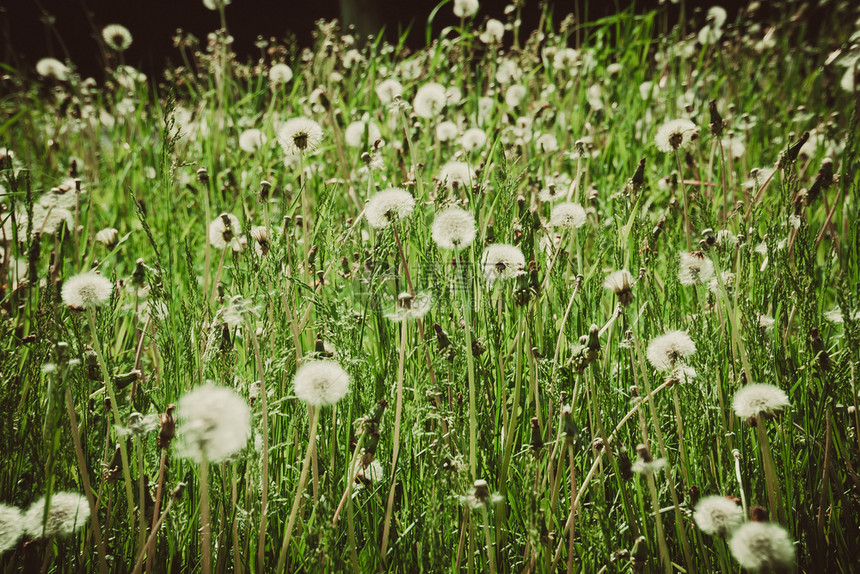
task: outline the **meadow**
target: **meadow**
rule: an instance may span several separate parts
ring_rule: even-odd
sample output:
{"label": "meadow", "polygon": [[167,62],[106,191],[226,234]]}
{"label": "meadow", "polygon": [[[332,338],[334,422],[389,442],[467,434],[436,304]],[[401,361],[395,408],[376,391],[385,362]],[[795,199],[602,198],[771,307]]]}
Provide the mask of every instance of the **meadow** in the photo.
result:
{"label": "meadow", "polygon": [[[860,547],[860,384],[860,214],[857,137],[860,107],[860,6],[849,2],[753,2],[731,19],[721,7],[686,12],[674,23],[665,8],[587,21],[542,4],[538,28],[521,27],[522,2],[509,5],[502,20],[488,19],[474,0],[443,1],[427,22],[424,48],[356,36],[336,22],[319,22],[313,46],[259,37],[259,57],[245,62],[232,49],[229,5],[206,0],[199,7],[220,10],[222,27],[203,39],[177,31],[175,59],[157,78],[125,64],[124,52],[135,39],[121,23],[93,31],[105,67],[101,78],[82,78],[71,61],[46,58],[27,68],[3,64],[0,128],[0,566],[3,572],[856,572]],[[433,18],[453,10],[460,23],[434,34]]]}

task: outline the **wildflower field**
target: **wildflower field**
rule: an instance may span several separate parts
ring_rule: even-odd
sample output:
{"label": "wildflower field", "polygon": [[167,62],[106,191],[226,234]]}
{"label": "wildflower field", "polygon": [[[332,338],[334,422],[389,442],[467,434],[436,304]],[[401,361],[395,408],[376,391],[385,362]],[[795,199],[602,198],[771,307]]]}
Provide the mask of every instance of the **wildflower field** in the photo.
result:
{"label": "wildflower field", "polygon": [[[103,52],[104,74],[83,79],[72,62],[46,58],[25,69],[3,64],[0,106],[0,567],[3,572],[852,572],[860,549],[860,299],[860,141],[860,6],[850,2],[753,2],[733,17],[717,6],[669,19],[667,7],[588,21],[543,5],[537,29],[522,27],[520,1],[489,20],[475,0],[442,2],[427,23],[425,48],[355,36],[335,23],[319,22],[313,47],[259,38],[259,58],[244,62],[233,53],[229,5],[204,0],[221,14],[222,27],[201,40],[179,31],[175,39],[176,66],[152,78],[125,64],[124,52],[135,39],[121,23],[98,29],[92,48]],[[460,24],[434,34],[431,20],[452,10]]]}

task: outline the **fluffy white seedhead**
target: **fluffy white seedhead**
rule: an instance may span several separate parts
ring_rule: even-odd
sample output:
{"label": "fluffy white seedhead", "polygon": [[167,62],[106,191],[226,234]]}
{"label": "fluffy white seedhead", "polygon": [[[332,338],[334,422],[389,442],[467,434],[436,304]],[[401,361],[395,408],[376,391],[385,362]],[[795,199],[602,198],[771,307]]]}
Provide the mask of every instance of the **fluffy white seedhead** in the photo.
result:
{"label": "fluffy white seedhead", "polygon": [[64,283],[61,290],[61,297],[64,304],[78,310],[93,308],[103,305],[110,300],[114,284],[108,279],[94,272],[85,272],[69,278]]}
{"label": "fluffy white seedhead", "polygon": [[365,216],[372,227],[379,229],[385,228],[392,223],[410,216],[414,209],[415,199],[409,192],[400,188],[391,188],[375,193],[368,201],[365,207]]}
{"label": "fluffy white seedhead", "polygon": [[348,374],[337,362],[329,360],[320,360],[306,363],[297,370],[294,380],[295,393],[298,398],[312,406],[328,406],[336,403],[346,395],[349,388],[350,378]]}
{"label": "fluffy white seedhead", "polygon": [[53,78],[60,81],[64,81],[68,79],[70,70],[64,63],[54,58],[41,58],[36,65],[36,71],[40,76]]}
{"label": "fluffy white seedhead", "polygon": [[764,414],[770,415],[782,410],[790,404],[786,393],[777,387],[769,384],[750,384],[741,388],[735,395],[733,401],[733,407],[737,415],[742,418],[748,418]]}
{"label": "fluffy white seedhead", "polygon": [[261,130],[255,128],[251,128],[242,132],[239,137],[239,147],[244,151],[248,153],[254,153],[260,150],[267,143],[267,139]]}
{"label": "fluffy white seedhead", "polygon": [[209,382],[190,391],[181,397],[177,405],[176,415],[181,424],[178,434],[181,441],[179,448],[180,455],[199,463],[205,459],[210,462],[220,462],[236,454],[246,446],[251,433],[249,407],[245,400],[232,390]]}
{"label": "fluffy white seedhead", "polygon": [[209,226],[209,241],[211,246],[221,251],[230,245],[235,251],[240,244],[239,240],[241,233],[241,225],[238,219],[235,215],[227,213],[222,213],[211,222]]}
{"label": "fluffy white seedhead", "polygon": [[722,496],[708,496],[703,498],[697,503],[693,517],[698,527],[707,534],[715,536],[726,536],[743,523],[743,509],[734,501]]}
{"label": "fluffy white seedhead", "polygon": [[16,507],[0,504],[0,555],[6,551],[16,546],[19,540],[24,533],[24,518],[20,510]]}
{"label": "fluffy white seedhead", "polygon": [[422,85],[417,91],[413,103],[413,109],[418,116],[424,118],[434,118],[445,107],[447,100],[444,86],[434,82]]}
{"label": "fluffy white seedhead", "polygon": [[633,277],[625,268],[612,273],[606,277],[604,284],[604,288],[611,290],[617,296],[619,304],[626,306],[632,302],[633,296],[632,289]]}
{"label": "fluffy white seedhead", "polygon": [[319,124],[313,120],[305,117],[297,117],[284,122],[280,127],[277,134],[279,142],[286,156],[292,156],[304,153],[310,153],[316,150],[322,142],[323,132]]}
{"label": "fluffy white seedhead", "polygon": [[431,236],[435,243],[442,249],[459,250],[467,247],[472,244],[476,236],[476,223],[472,214],[458,207],[450,207],[441,211],[436,215],[431,228]]}
{"label": "fluffy white seedhead", "polygon": [[483,148],[486,144],[487,140],[487,135],[481,128],[470,128],[464,132],[460,139],[460,142],[464,150],[468,152]]}
{"label": "fluffy white seedhead", "polygon": [[126,27],[119,24],[111,24],[102,29],[102,37],[106,45],[114,50],[119,52],[127,50],[132,45],[132,36],[130,32]]}
{"label": "fluffy white seedhead", "polygon": [[375,92],[381,102],[387,104],[392,102],[394,98],[402,95],[403,88],[399,81],[390,78],[385,80],[384,80],[377,85]]}
{"label": "fluffy white seedhead", "polygon": [[444,164],[440,169],[438,180],[444,183],[447,189],[453,189],[456,187],[471,187],[476,179],[476,174],[466,162],[452,160]]}
{"label": "fluffy white seedhead", "polygon": [[794,564],[795,552],[792,541],[787,531],[777,524],[769,522],[748,522],[736,530],[729,543],[730,548],[735,558],[742,567],[750,569],[781,569],[790,567]]}
{"label": "fluffy white seedhead", "polygon": [[554,206],[551,212],[549,224],[552,227],[562,227],[570,229],[576,229],[582,227],[586,222],[587,218],[585,210],[580,204],[572,202],[563,202]]}
{"label": "fluffy white seedhead", "polygon": [[708,283],[714,277],[714,265],[711,259],[700,252],[680,252],[680,264],[678,277],[681,284],[689,286]]}
{"label": "fluffy white seedhead", "polygon": [[413,296],[407,292],[399,294],[393,311],[384,315],[389,319],[396,322],[406,321],[405,320],[422,318],[429,311],[432,306],[433,301],[430,293],[424,292],[417,293]]}
{"label": "fluffy white seedhead", "polygon": [[675,119],[664,123],[658,130],[655,136],[655,140],[658,150],[669,153],[673,152],[677,149],[688,149],[698,137],[699,129],[694,123],[686,119]]}
{"label": "fluffy white seedhead", "polygon": [[695,353],[696,349],[695,343],[691,339],[686,331],[674,330],[653,339],[648,346],[646,354],[649,361],[658,371],[670,371],[679,363],[684,359]]}
{"label": "fluffy white seedhead", "polygon": [[277,63],[272,66],[269,71],[268,76],[270,83],[274,85],[280,85],[288,83],[293,77],[293,71],[289,65],[282,63]]}
{"label": "fluffy white seedhead", "polygon": [[381,138],[381,132],[376,123],[367,119],[353,122],[348,125],[344,133],[344,138],[348,146],[355,148],[372,145]]}
{"label": "fluffy white seedhead", "polygon": [[522,252],[518,247],[508,244],[497,244],[490,244],[483,252],[481,258],[481,263],[484,268],[485,275],[488,281],[493,282],[498,279],[513,278],[518,276],[524,273],[526,264],[524,256]]}
{"label": "fluffy white seedhead", "polygon": [[478,0],[454,0],[453,7],[454,15],[460,18],[472,17],[476,14],[479,8],[479,4]]}
{"label": "fluffy white seedhead", "polygon": [[24,516],[24,532],[33,539],[58,537],[71,535],[85,525],[90,516],[90,508],[86,498],[78,493],[66,492],[55,492],[51,497],[46,521],[44,516],[46,501],[44,497],[30,506]]}

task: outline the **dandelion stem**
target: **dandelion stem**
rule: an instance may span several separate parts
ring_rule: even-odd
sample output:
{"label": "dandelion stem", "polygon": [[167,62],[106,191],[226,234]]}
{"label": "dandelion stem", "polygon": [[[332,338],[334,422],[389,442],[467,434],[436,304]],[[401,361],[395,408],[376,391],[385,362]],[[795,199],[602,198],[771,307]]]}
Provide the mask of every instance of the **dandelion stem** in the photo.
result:
{"label": "dandelion stem", "polygon": [[471,312],[470,303],[467,298],[467,286],[469,285],[466,270],[463,266],[462,258],[458,251],[457,256],[457,267],[463,278],[463,289],[461,289],[461,303],[463,308],[465,327],[467,373],[469,389],[469,455],[470,475],[473,481],[477,479],[477,456],[476,452],[477,436],[475,381],[475,375],[471,329]]}
{"label": "dandelion stem", "polygon": [[310,429],[309,434],[309,443],[306,452],[299,481],[289,517],[280,552],[276,569],[277,574],[283,574],[288,550],[303,492],[307,484],[310,462],[314,449],[314,445],[316,441],[316,437],[319,414],[313,407],[309,406]]}
{"label": "dandelion stem", "polygon": [[405,365],[405,355],[408,321],[402,321],[401,326],[401,335],[395,405],[395,415],[393,435],[391,482],[387,504],[382,537],[380,547],[383,561],[385,561],[395,492],[397,463],[400,445],[400,431],[402,412],[404,371]]}
{"label": "dandelion stem", "polygon": [[[115,425],[119,427],[122,423],[117,404],[117,399],[112,379],[108,371],[100,343],[96,326],[95,314],[96,310],[92,308],[85,312],[92,335],[93,347],[97,357],[102,377],[109,397]],[[132,531],[136,528],[134,514],[135,509],[126,440],[119,440],[123,476],[128,508],[129,525]]]}
{"label": "dandelion stem", "polygon": [[200,493],[201,523],[202,527],[201,540],[202,570],[203,574],[211,574],[211,532],[208,484],[209,464],[207,458],[204,453],[200,465]]}
{"label": "dandelion stem", "polygon": [[98,519],[98,508],[95,501],[89,477],[77,422],[70,388],[66,385],[65,398],[78,465],[84,490],[90,509],[91,524],[97,548],[99,560],[99,574],[106,574],[108,570],[106,558],[106,551]]}

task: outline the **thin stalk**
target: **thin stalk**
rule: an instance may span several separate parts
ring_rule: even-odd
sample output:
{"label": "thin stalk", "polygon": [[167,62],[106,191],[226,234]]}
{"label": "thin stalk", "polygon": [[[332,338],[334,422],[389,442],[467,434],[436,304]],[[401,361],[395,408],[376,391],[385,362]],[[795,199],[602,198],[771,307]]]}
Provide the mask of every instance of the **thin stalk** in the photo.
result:
{"label": "thin stalk", "polygon": [[492,540],[490,532],[488,512],[486,506],[482,505],[481,509],[483,518],[483,527],[490,574],[496,574],[495,560]]}
{"label": "thin stalk", "polygon": [[471,308],[466,296],[467,291],[465,287],[468,283],[465,270],[459,251],[457,257],[457,268],[463,275],[464,287],[461,291],[461,301],[464,315],[466,347],[465,352],[467,364],[467,372],[469,391],[469,457],[470,475],[473,481],[477,479],[477,456],[476,452],[477,436],[475,383],[475,372],[472,348],[471,321]]}
{"label": "thin stalk", "polygon": [[99,574],[107,574],[108,570],[106,558],[106,550],[98,520],[98,508],[96,504],[90,482],[76,418],[73,401],[70,389],[67,385],[65,392],[65,398],[75,450],[78,465],[84,490],[90,509],[91,526],[97,547],[99,562]]}
{"label": "thin stalk", "polygon": [[309,433],[310,441],[307,448],[298,485],[292,506],[281,548],[276,569],[277,574],[283,574],[288,550],[303,492],[307,484],[310,463],[316,440],[317,426],[320,413],[309,405],[310,430]]}
{"label": "thin stalk", "polygon": [[200,465],[200,496],[201,518],[202,531],[201,538],[202,570],[203,574],[211,574],[211,533],[208,479],[209,469],[208,459],[203,455]]}
{"label": "thin stalk", "polygon": [[396,391],[395,416],[393,436],[392,462],[391,469],[391,483],[386,508],[383,531],[380,548],[384,562],[387,549],[396,484],[396,473],[400,444],[400,432],[402,412],[404,371],[408,321],[404,320],[401,324],[401,334],[397,384]]}
{"label": "thin stalk", "polygon": [[653,473],[648,472],[647,475],[647,482],[651,498],[652,505],[654,513],[657,538],[661,561],[667,574],[672,574],[672,563],[665,537],[660,512],[659,498],[657,492],[656,485]]}
{"label": "thin stalk", "polygon": [[[109,396],[115,425],[120,427],[122,423],[117,404],[117,399],[112,380],[108,371],[97,332],[95,318],[95,308],[85,311],[92,336],[94,350],[96,354],[106,389]],[[135,529],[134,509],[135,509],[127,448],[125,440],[119,440],[123,476],[128,508],[129,522],[131,530]]]}
{"label": "thin stalk", "polygon": [[265,548],[267,524],[267,513],[269,482],[269,445],[267,395],[265,383],[265,376],[258,338],[253,324],[249,320],[248,329],[252,343],[256,362],[257,372],[260,384],[261,424],[262,443],[261,514],[258,541],[257,566],[259,571],[264,571]]}

